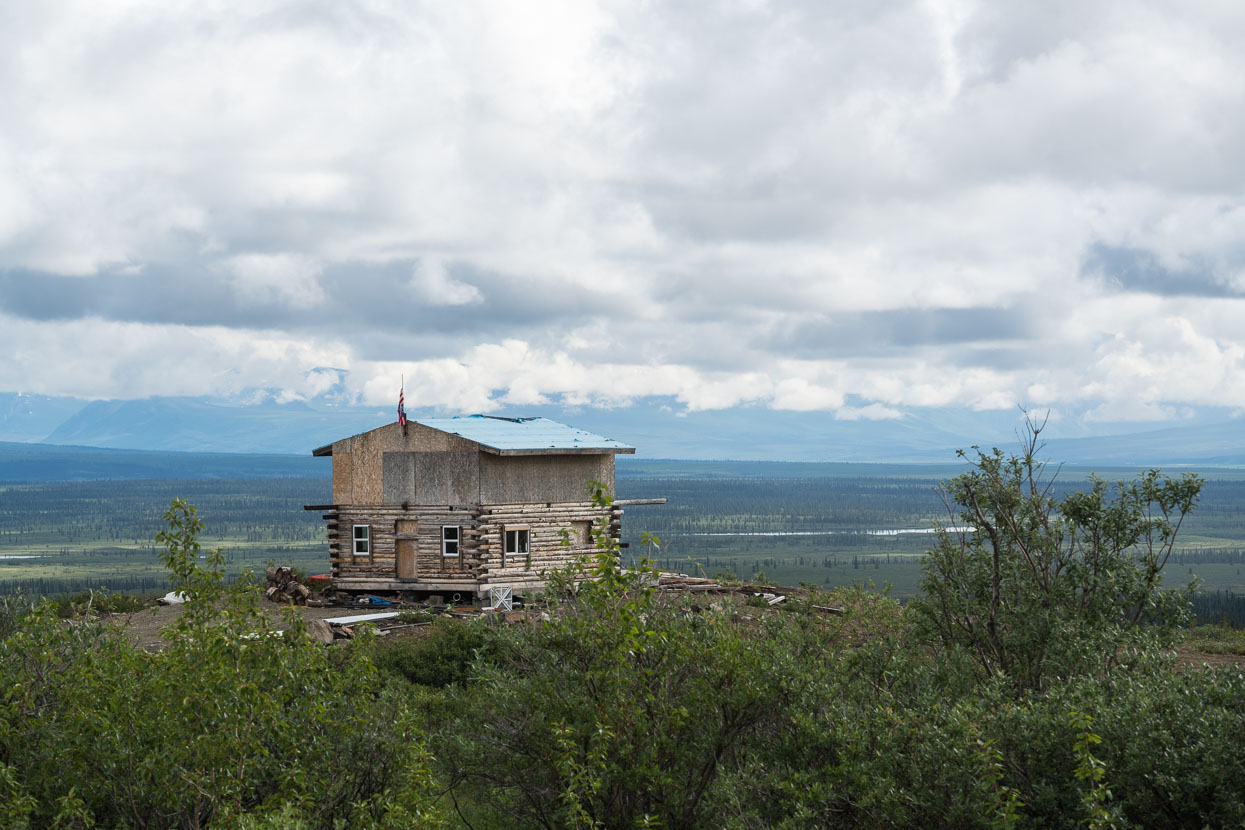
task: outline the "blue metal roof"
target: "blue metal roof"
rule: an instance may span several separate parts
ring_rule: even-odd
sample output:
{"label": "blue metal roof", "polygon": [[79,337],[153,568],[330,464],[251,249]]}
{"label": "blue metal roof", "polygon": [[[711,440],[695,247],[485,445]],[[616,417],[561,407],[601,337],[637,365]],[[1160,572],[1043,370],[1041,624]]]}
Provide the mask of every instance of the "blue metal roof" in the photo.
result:
{"label": "blue metal roof", "polygon": [[414,419],[416,423],[448,433],[455,434],[484,446],[501,451],[590,450],[634,453],[634,448],[614,440],[544,418],[504,418],[477,414],[463,417],[424,419]]}

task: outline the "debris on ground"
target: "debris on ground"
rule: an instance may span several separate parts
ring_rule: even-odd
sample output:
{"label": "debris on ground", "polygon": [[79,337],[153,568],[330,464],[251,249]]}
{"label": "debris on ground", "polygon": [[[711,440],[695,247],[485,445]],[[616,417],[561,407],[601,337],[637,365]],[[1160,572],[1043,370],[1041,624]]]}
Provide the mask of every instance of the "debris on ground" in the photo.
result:
{"label": "debris on ground", "polygon": [[356,606],[363,606],[386,607],[394,605],[393,601],[380,597],[372,595],[363,595],[355,599],[353,604]]}
{"label": "debris on ground", "polygon": [[[734,594],[761,598],[770,607],[786,602],[798,589],[735,583],[724,583],[714,579],[669,572],[658,572],[656,583],[657,591],[677,595],[708,593],[709,594]],[[833,615],[843,614],[844,609],[840,607],[812,605],[814,610]]]}
{"label": "debris on ground", "polygon": [[297,605],[306,604],[312,593],[311,588],[297,581],[290,567],[271,565],[265,571],[266,582],[265,593],[266,598],[277,604],[293,604]]}

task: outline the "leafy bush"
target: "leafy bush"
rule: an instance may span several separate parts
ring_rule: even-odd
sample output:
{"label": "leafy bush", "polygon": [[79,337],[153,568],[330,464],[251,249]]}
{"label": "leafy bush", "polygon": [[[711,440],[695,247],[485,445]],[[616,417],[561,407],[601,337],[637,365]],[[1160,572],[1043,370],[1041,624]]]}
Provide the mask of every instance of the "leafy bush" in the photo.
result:
{"label": "leafy bush", "polygon": [[1043,688],[1049,678],[1109,669],[1122,645],[1156,637],[1167,645],[1173,642],[1178,626],[1187,619],[1192,585],[1183,591],[1163,591],[1160,577],[1183,519],[1195,505],[1203,481],[1191,473],[1173,481],[1152,470],[1132,482],[1110,485],[1092,476],[1090,492],[1077,492],[1056,500],[1043,463],[1038,460],[1040,425],[1029,422],[1029,439],[1020,457],[978,451],[971,469],[943,486],[956,528],[939,528],[937,543],[924,562],[923,596],[911,604],[930,641],[945,649],[960,649],[973,657],[983,678],[1003,673],[1019,691]]}
{"label": "leafy bush", "polygon": [[1208,653],[1245,655],[1245,630],[1222,625],[1201,625],[1186,629],[1183,633],[1183,643],[1200,651]]}
{"label": "leafy bush", "polygon": [[123,593],[113,593],[102,589],[98,591],[88,591],[57,598],[51,601],[58,615],[63,618],[103,614],[128,613],[141,610],[153,604],[153,598]]}
{"label": "leafy bush", "polygon": [[18,631],[0,644],[0,814],[10,826],[96,825],[146,828],[226,826],[242,823],[247,814],[295,816],[306,827],[335,827],[337,822],[370,826],[406,826],[410,819],[438,823],[431,797],[432,780],[413,717],[403,697],[381,683],[366,642],[348,650],[327,649],[314,642],[294,617],[288,636],[274,630],[257,607],[257,592],[223,584],[220,554],[209,552],[206,567],[198,565],[200,523],[190,506],[176,501],[165,518],[169,528],[160,535],[176,588],[189,594],[184,613],[166,634],[167,648],[153,655],[137,649],[115,630],[92,620],[66,627],[46,603],[24,620]]}
{"label": "leafy bush", "polygon": [[761,635],[752,635],[731,620],[729,611],[692,614],[643,586],[642,578],[616,572],[599,582],[582,585],[577,597],[550,611],[551,621],[541,628],[500,630],[492,664],[479,667],[481,681],[465,693],[472,704],[457,723],[446,725],[440,736],[440,753],[450,764],[448,772],[473,802],[491,807],[494,817],[511,816],[534,825],[631,827],[649,819],[664,826],[709,826],[711,794],[720,771],[739,763],[763,726],[779,715],[790,664],[786,652],[764,648]]}
{"label": "leafy bush", "polygon": [[19,629],[23,621],[31,612],[34,606],[30,600],[19,591],[12,594],[0,595],[0,640],[3,640]]}
{"label": "leafy bush", "polygon": [[454,619],[436,618],[426,635],[411,637],[389,637],[377,642],[375,659],[377,667],[410,683],[439,688],[455,684],[464,684],[470,680],[477,652],[489,646],[493,639],[491,630],[481,622],[464,622]]}
{"label": "leafy bush", "polygon": [[[805,613],[742,615],[725,603],[705,611],[654,590],[651,571],[619,569],[616,547],[604,540],[592,562],[552,580],[546,624],[500,628],[440,619],[419,637],[378,640],[364,634],[345,647],[320,647],[293,615],[289,634],[278,634],[257,607],[257,591],[223,584],[218,553],[198,551],[199,520],[188,505],[174,503],[161,538],[176,587],[191,596],[162,653],[143,653],[96,618],[65,624],[50,604],[0,608],[11,633],[0,639],[0,826],[285,828],[445,826],[441,792],[467,826],[739,828],[784,827],[1224,827],[1245,825],[1245,759],[1234,736],[1245,734],[1245,674],[1236,669],[1177,674],[1153,637],[1135,636],[1140,585],[1155,616],[1146,557],[1138,574],[1099,580],[1118,605],[1095,616],[1047,613],[1029,634],[1007,608],[994,609],[998,639],[1016,661],[987,675],[973,641],[931,639],[930,608],[910,611],[864,586],[787,602]],[[1110,535],[1124,539],[1137,502],[1102,494],[1048,504],[1051,529],[1020,537],[1033,550],[1088,537],[1092,515],[1112,516]],[[992,554],[1024,556],[1016,546],[987,544],[964,552],[985,560],[943,575],[992,574]],[[1051,601],[1082,600],[1085,585],[1047,590]],[[1041,585],[999,590],[1040,606]],[[1074,649],[1044,639],[1056,630],[1081,638]],[[1023,648],[1046,648],[1039,675]],[[1092,574],[1082,554],[1063,573]],[[1086,643],[1109,643],[1106,654],[1086,658]],[[1021,515],[1040,516],[1042,507],[1011,502]],[[999,581],[1026,571],[1000,562]],[[1178,521],[1152,530],[1170,541]],[[992,593],[974,595],[988,615]]]}

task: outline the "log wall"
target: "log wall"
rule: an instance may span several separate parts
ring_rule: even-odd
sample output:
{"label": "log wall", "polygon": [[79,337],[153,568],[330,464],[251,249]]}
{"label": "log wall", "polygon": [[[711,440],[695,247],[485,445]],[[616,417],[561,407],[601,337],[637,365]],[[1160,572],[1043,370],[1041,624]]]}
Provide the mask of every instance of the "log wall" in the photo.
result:
{"label": "log wall", "polygon": [[[594,552],[591,541],[583,538],[581,529],[590,522],[595,527],[605,526],[614,538],[620,538],[621,507],[601,508],[590,502],[420,506],[407,509],[392,505],[340,505],[323,517],[328,521],[331,571],[336,578],[396,578],[397,522],[415,520],[416,582],[427,580],[469,579],[479,584],[519,585],[543,583],[546,574]],[[529,555],[503,554],[505,528],[523,527],[529,530]],[[460,528],[459,557],[441,557],[441,527],[454,524]],[[370,556],[353,557],[353,525],[366,524],[370,529]],[[563,529],[567,532],[571,545],[564,545]]]}

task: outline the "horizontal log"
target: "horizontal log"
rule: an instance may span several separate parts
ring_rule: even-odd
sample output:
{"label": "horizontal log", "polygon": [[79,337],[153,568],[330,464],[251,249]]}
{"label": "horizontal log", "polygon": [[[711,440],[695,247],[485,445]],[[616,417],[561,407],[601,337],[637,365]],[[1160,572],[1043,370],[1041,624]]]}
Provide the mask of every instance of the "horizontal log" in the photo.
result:
{"label": "horizontal log", "polygon": [[588,515],[597,515],[610,512],[608,509],[598,508],[598,506],[560,505],[555,508],[541,508],[537,505],[532,508],[509,508],[502,510],[489,510],[482,515],[496,520],[500,516],[522,515],[526,516],[579,514]]}
{"label": "horizontal log", "polygon": [[568,509],[599,510],[603,508],[593,502],[585,501],[581,502],[547,502],[503,503],[489,504],[480,508],[483,514],[493,514],[509,512],[526,512],[538,510],[557,509],[561,510]]}

